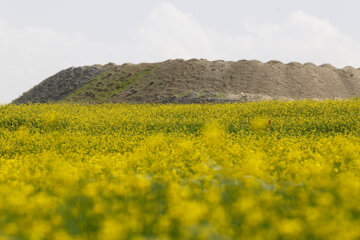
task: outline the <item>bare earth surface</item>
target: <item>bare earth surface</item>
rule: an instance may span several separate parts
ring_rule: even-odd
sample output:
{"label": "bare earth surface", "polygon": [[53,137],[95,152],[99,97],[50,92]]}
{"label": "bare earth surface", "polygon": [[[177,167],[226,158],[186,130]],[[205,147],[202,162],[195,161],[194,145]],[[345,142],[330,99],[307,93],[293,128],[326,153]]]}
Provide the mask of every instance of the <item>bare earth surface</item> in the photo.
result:
{"label": "bare earth surface", "polygon": [[66,69],[45,80],[14,101],[14,103],[47,102],[69,101],[91,103],[116,102],[147,103],[188,103],[211,102],[232,102],[237,101],[241,102],[277,99],[339,99],[356,97],[360,96],[360,69],[349,67],[338,69],[328,64],[317,66],[311,63],[302,64],[294,62],[286,64],[276,61],[264,62],[243,60],[235,62],[225,61],[211,61],[195,59],[187,60],[177,59],[158,63],[149,63],[116,65],[111,63],[103,66],[99,65]]}

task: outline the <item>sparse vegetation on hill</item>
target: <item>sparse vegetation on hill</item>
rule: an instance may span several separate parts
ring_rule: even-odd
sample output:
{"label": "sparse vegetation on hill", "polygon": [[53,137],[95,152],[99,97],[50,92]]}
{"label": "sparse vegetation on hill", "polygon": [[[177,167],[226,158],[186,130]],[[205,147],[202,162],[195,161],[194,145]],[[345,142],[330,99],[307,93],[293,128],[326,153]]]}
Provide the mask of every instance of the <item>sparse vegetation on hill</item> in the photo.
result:
{"label": "sparse vegetation on hill", "polygon": [[154,68],[149,64],[143,64],[141,65],[132,65],[118,66],[114,66],[110,68],[93,78],[89,83],[78,89],[72,93],[68,96],[64,98],[65,101],[80,102],[106,102],[120,93],[130,85],[136,83],[134,82],[150,72]]}
{"label": "sparse vegetation on hill", "polygon": [[64,101],[98,103],[108,102],[151,103],[155,102],[162,103],[224,102],[232,102],[237,101],[242,102],[275,99],[301,99],[348,98],[360,96],[360,70],[350,67],[338,69],[328,64],[317,66],[310,63],[302,64],[293,62],[286,64],[276,61],[265,62],[241,60],[237,62],[221,61],[211,61],[194,59],[186,61],[178,59],[157,63],[127,64],[120,65],[108,64],[104,66],[96,65],[89,67],[72,68],[62,71],[47,79],[14,101],[14,103],[43,102],[55,102]]}

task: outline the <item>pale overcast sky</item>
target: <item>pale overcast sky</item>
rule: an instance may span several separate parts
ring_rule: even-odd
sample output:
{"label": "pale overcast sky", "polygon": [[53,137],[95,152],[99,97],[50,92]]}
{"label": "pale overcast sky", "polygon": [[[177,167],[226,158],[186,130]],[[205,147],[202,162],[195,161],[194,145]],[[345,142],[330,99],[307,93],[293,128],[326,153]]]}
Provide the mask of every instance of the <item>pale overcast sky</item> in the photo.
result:
{"label": "pale overcast sky", "polygon": [[205,58],[211,60],[222,59],[227,60],[256,59],[262,61],[279,60],[285,63],[295,61],[303,63],[310,62],[317,64],[329,63],[338,67],[350,66],[360,67],[360,1],[356,0],[296,0],[167,0],[46,0],[0,0],[0,103],[8,103],[25,91],[57,72],[68,67],[113,62],[120,64],[127,62],[151,62],[177,58]]}

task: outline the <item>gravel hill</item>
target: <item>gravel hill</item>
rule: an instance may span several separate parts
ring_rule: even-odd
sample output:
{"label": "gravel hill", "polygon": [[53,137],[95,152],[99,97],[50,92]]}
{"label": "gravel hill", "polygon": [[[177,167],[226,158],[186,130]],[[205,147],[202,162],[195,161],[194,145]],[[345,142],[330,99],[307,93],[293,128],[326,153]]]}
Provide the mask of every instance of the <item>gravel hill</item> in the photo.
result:
{"label": "gravel hill", "polygon": [[50,77],[15,100],[14,103],[56,102],[65,101],[88,103],[120,102],[141,103],[180,103],[252,101],[257,101],[275,99],[336,99],[356,97],[360,96],[360,69],[349,67],[338,69],[328,64],[317,66],[311,63],[302,64],[294,62],[286,64],[276,61],[264,62],[243,60],[235,62],[227,61],[209,61],[201,59],[195,59],[187,60],[177,59],[156,63],[126,64],[118,65],[110,63],[104,66],[99,65],[71,68],[64,70]]}

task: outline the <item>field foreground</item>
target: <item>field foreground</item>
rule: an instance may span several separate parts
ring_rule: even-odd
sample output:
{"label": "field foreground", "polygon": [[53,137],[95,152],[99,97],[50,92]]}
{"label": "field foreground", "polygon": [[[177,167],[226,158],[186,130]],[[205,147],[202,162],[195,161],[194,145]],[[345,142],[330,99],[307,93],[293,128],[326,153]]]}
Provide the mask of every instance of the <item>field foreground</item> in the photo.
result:
{"label": "field foreground", "polygon": [[360,228],[360,101],[356,100],[341,101],[306,101],[284,102],[276,101],[240,104],[198,105],[133,105],[121,104],[87,105],[55,104],[51,105],[10,105],[0,106],[0,239],[200,239],[360,239]]}

